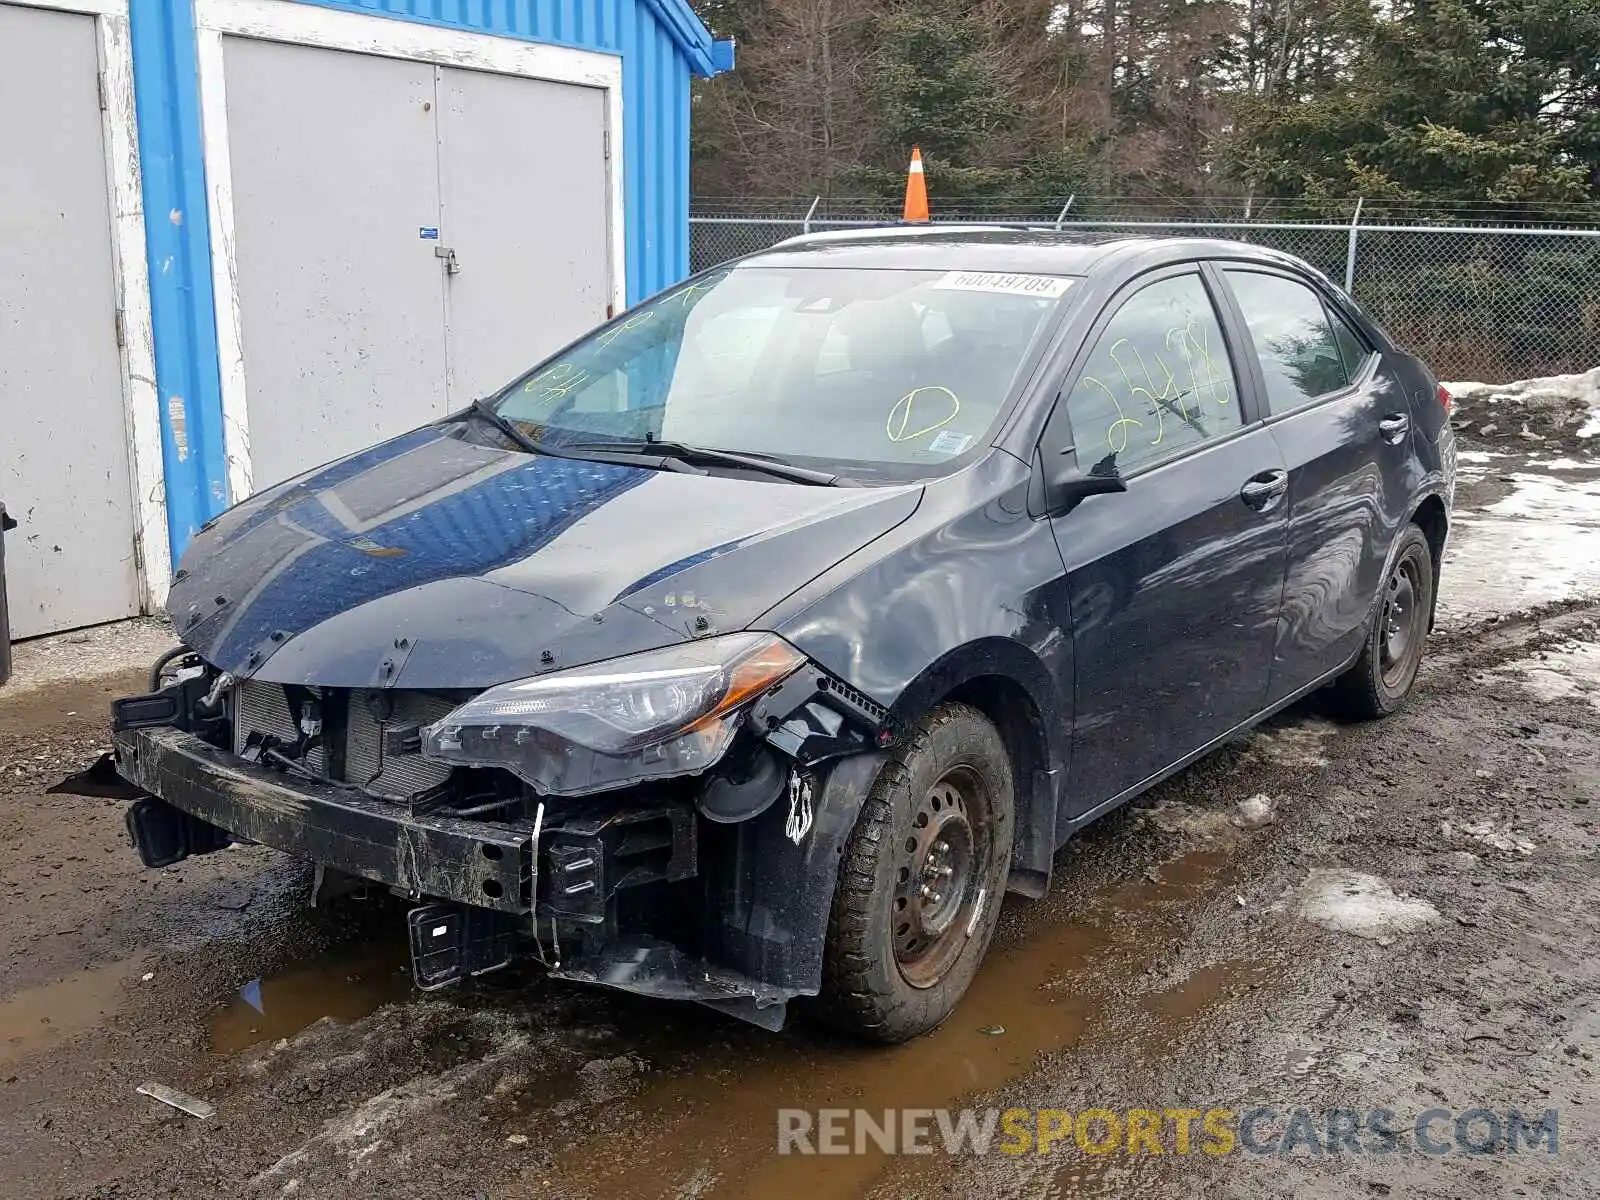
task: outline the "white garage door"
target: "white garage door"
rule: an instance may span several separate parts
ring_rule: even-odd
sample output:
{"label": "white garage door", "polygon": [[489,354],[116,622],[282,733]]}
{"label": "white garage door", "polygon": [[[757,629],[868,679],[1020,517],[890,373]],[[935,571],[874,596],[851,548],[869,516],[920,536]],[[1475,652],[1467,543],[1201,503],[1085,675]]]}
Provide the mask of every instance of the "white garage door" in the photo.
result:
{"label": "white garage door", "polygon": [[262,487],[463,406],[604,318],[610,288],[604,92],[596,89],[229,35],[223,42],[236,262],[253,487]]}
{"label": "white garage door", "polygon": [[116,297],[94,17],[0,4],[0,113],[9,114],[0,124],[0,499],[21,526],[6,536],[5,556],[11,635],[21,637],[126,617],[140,609],[123,385],[116,331]]}

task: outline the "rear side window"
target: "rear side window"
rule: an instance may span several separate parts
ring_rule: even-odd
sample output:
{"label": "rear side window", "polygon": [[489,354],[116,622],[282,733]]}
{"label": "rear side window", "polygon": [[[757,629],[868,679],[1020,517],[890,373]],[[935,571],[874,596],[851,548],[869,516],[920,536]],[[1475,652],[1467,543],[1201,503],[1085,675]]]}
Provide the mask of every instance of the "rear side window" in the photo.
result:
{"label": "rear side window", "polygon": [[1233,370],[1215,310],[1199,274],[1184,274],[1149,284],[1124,301],[1097,338],[1085,366],[1067,396],[1066,407],[1079,464],[1087,470],[1124,473],[1238,429],[1242,425]]}
{"label": "rear side window", "polygon": [[[1281,276],[1231,269],[1224,272],[1241,309],[1262,367],[1269,413],[1277,416],[1304,406],[1319,397],[1349,387],[1353,373],[1318,292],[1303,283]],[[1345,337],[1354,338],[1353,330],[1344,329]]]}
{"label": "rear side window", "polygon": [[1372,352],[1350,324],[1336,311],[1329,307],[1328,312],[1345,369],[1351,383],[1360,375],[1367,359],[1371,356]]}

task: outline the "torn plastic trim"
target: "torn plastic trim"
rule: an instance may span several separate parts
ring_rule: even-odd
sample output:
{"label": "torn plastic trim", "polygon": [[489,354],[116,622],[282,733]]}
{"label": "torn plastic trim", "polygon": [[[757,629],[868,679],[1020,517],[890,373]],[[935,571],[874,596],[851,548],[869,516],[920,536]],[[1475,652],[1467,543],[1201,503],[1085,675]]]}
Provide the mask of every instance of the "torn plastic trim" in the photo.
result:
{"label": "torn plastic trim", "polygon": [[803,767],[814,767],[838,758],[890,746],[896,738],[896,729],[890,711],[809,661],[806,665],[756,702],[751,709],[751,726],[763,734],[765,742]]}
{"label": "torn plastic trim", "polygon": [[774,1032],[783,1029],[788,1001],[800,995],[816,994],[817,988],[795,989],[763,983],[722,965],[693,958],[674,945],[651,937],[621,937],[607,944],[602,950],[566,960],[548,972],[551,978],[612,988],[654,998],[697,1002]]}
{"label": "torn plastic trim", "polygon": [[810,660],[749,704],[742,716],[753,737],[738,739],[714,771],[708,772],[695,800],[702,817],[718,825],[740,824],[760,816],[783,797],[788,795],[786,837],[798,846],[812,827],[811,796],[817,769],[840,759],[881,749],[892,743],[895,735],[888,710],[839,681]]}

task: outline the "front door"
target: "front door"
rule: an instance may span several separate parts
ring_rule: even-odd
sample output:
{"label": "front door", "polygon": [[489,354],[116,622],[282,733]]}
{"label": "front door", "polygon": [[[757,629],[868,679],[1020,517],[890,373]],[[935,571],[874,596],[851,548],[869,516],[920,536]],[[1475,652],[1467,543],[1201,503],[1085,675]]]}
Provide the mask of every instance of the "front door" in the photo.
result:
{"label": "front door", "polygon": [[1377,596],[1388,550],[1407,515],[1408,492],[1402,467],[1409,450],[1409,405],[1401,385],[1382,369],[1382,359],[1311,283],[1275,272],[1226,266],[1221,273],[1239,307],[1259,368],[1268,427],[1283,454],[1289,471],[1288,520],[1288,569],[1270,691],[1273,700],[1294,694],[1348,663],[1361,649]]}
{"label": "front door", "polygon": [[1082,470],[1117,471],[1127,480],[1127,492],[1091,497],[1052,524],[1066,570],[1075,658],[1075,711],[1070,786],[1072,816],[1097,808],[1197,751],[1257,713],[1265,704],[1285,569],[1285,464],[1273,438],[1242,405],[1237,372],[1206,283],[1193,267],[1143,283],[1118,300],[1045,432],[1046,455],[1071,445]]}

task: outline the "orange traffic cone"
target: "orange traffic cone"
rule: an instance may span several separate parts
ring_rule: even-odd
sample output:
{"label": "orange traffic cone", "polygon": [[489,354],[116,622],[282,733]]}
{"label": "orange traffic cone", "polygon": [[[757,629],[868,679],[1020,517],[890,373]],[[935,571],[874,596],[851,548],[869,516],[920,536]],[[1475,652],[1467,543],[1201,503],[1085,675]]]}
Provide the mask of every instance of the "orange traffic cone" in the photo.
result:
{"label": "orange traffic cone", "polygon": [[909,168],[904,210],[904,222],[928,223],[930,219],[929,203],[922,157],[918,147],[914,147]]}

